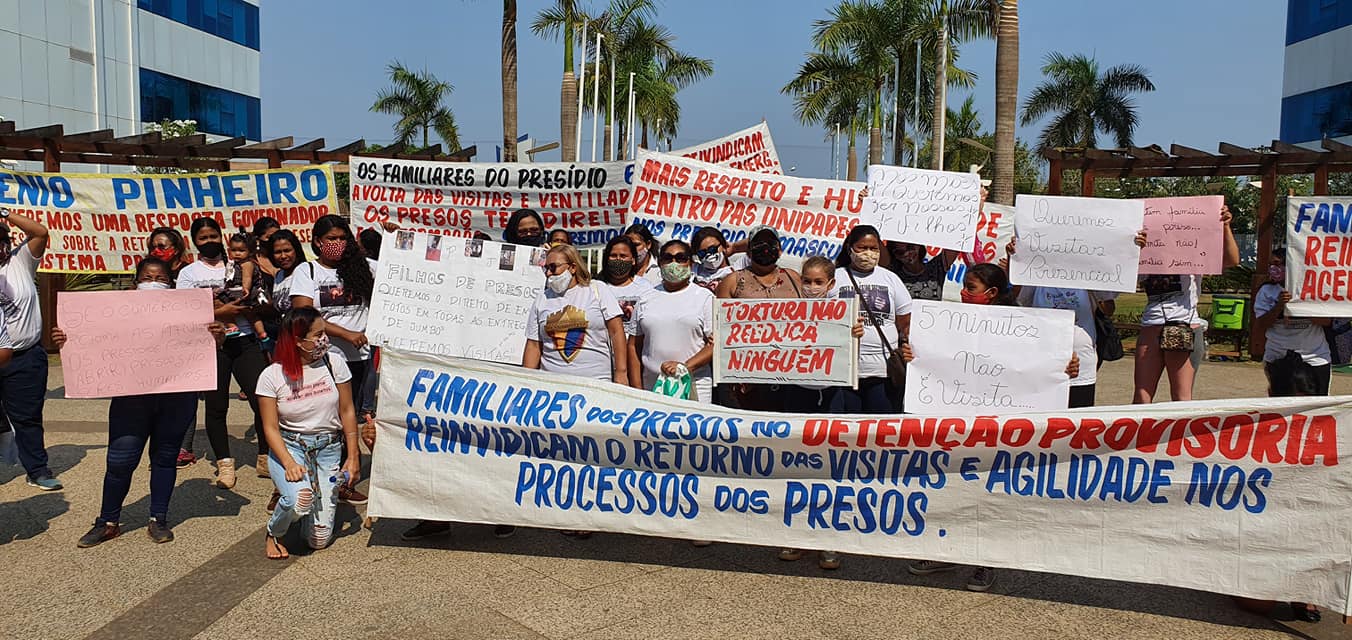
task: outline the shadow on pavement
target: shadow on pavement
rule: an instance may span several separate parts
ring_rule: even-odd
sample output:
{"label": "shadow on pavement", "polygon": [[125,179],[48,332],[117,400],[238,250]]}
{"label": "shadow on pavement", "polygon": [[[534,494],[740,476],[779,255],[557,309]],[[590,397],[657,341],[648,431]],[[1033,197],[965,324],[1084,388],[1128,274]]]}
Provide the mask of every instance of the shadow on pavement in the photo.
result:
{"label": "shadow on pavement", "polygon": [[47,531],[51,520],[69,511],[71,505],[60,492],[40,493],[18,501],[0,504],[0,546],[13,542],[31,539]]}
{"label": "shadow on pavement", "polygon": [[[588,540],[576,540],[549,529],[520,528],[512,539],[495,539],[489,525],[454,524],[450,536],[406,542],[398,535],[417,521],[382,519],[375,523],[367,546],[407,547],[641,564],[770,575],[819,578],[957,590],[963,590],[972,567],[959,566],[955,570],[919,578],[907,572],[908,560],[841,554],[841,569],[830,572],[818,569],[816,553],[805,553],[802,560],[791,562],[779,561],[776,548],[720,543],[704,548],[695,548],[686,540],[597,532]],[[991,594],[1179,618],[1235,627],[1279,631],[1301,639],[1310,637],[1277,621],[1294,619],[1288,605],[1279,602],[1271,618],[1243,611],[1230,596],[1167,586],[1123,582],[999,568]],[[1326,617],[1338,614],[1326,611]]]}
{"label": "shadow on pavement", "polygon": [[[103,449],[107,445],[81,445],[61,444],[47,447],[49,462],[49,467],[57,477],[73,468],[86,457],[87,453],[93,449]],[[23,482],[27,474],[21,465],[0,464],[0,486],[15,480]]]}
{"label": "shadow on pavement", "polygon": [[[169,507],[169,521],[171,527],[195,518],[208,517],[239,516],[244,506],[252,503],[246,496],[216,487],[211,479],[193,478],[180,482],[175,488]],[[124,506],[121,518],[124,532],[137,530],[149,524],[150,495],[146,495],[139,500]],[[142,464],[133,480],[133,485],[148,483],[149,473]]]}

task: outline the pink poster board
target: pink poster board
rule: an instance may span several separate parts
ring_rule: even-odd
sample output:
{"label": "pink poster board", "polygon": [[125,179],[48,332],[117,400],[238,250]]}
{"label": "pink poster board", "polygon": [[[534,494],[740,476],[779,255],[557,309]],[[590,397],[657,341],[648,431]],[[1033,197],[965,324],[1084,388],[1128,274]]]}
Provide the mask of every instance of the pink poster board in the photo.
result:
{"label": "pink poster board", "polygon": [[1223,196],[1196,196],[1144,199],[1145,207],[1144,227],[1147,234],[1147,243],[1140,253],[1139,274],[1153,274],[1209,275],[1222,273],[1223,261],[1223,231],[1219,213],[1224,203]]}

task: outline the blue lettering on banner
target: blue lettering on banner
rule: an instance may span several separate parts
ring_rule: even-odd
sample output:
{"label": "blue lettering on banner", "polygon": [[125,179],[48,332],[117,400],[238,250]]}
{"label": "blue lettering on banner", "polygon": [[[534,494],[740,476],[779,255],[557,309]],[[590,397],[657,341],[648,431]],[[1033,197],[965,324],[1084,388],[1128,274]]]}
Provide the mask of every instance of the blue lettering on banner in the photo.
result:
{"label": "blue lettering on banner", "polygon": [[1241,467],[1230,465],[1214,465],[1198,462],[1193,464],[1191,479],[1185,497],[1185,503],[1211,507],[1216,506],[1228,512],[1243,504],[1244,510],[1254,514],[1262,513],[1266,506],[1266,498],[1262,488],[1268,488],[1273,476],[1269,469],[1261,467],[1248,472]]}
{"label": "blue lettering on banner", "polygon": [[[237,208],[275,204],[300,204],[304,202],[321,202],[328,199],[331,186],[323,169],[313,168],[299,172],[277,171],[243,174],[212,174],[199,176],[117,177],[110,179],[116,208],[120,211],[131,209],[150,211],[165,209]],[[0,174],[0,202],[4,202],[4,174]],[[54,206],[69,206],[74,202],[73,195],[65,205],[54,198]],[[56,193],[55,178],[47,185]],[[24,176],[13,176],[22,183]],[[65,183],[65,191],[69,193],[69,184]],[[245,188],[252,181],[251,191]]]}
{"label": "blue lettering on banner", "polygon": [[0,204],[68,208],[74,204],[75,200],[72,188],[67,178],[61,176],[23,175],[0,173]]}
{"label": "blue lettering on banner", "polygon": [[597,468],[591,465],[557,465],[546,462],[522,461],[519,467],[514,499],[517,505],[529,505],[543,509],[631,513],[636,512],[648,516],[660,515],[669,518],[694,519],[699,511],[697,499],[700,477],[688,474],[683,475],[607,467]]}
{"label": "blue lettering on banner", "polygon": [[523,456],[572,462],[602,463],[600,446],[594,438],[570,434],[544,433],[533,431],[520,432],[508,427],[478,425],[430,416],[421,416],[409,411],[405,421],[406,427],[405,446],[407,450],[428,453],[445,453],[476,454],[484,458],[490,453],[502,457]]}
{"label": "blue lettering on banner", "polygon": [[951,455],[945,451],[930,452],[921,450],[891,450],[883,449],[845,450],[833,449],[828,452],[831,477],[838,482],[855,482],[899,485],[909,487],[914,479],[923,488],[941,489],[946,483],[946,471]]}
{"label": "blue lettering on banner", "polygon": [[466,417],[486,422],[498,422],[551,429],[569,429],[575,424],[587,403],[584,395],[507,386],[493,405],[500,388],[496,383],[486,383],[476,379],[444,373],[437,374],[422,368],[414,376],[406,400],[407,407],[416,407],[422,395],[422,406],[426,410]]}
{"label": "blue lettering on banner", "polygon": [[889,536],[901,533],[914,537],[923,534],[925,527],[925,514],[928,504],[928,496],[922,492],[907,493],[896,489],[888,489],[881,492],[871,487],[857,489],[853,487],[820,483],[805,484],[797,481],[789,481],[784,499],[783,522],[786,527],[794,527],[796,516],[804,516],[798,523],[812,529],[832,529],[843,532],[852,531],[864,534],[879,532]]}
{"label": "blue lettering on banner", "polygon": [[[1174,468],[1173,461],[1111,455],[1077,454],[1064,461],[1055,453],[1012,452],[1003,450],[995,452],[985,482],[987,492],[1061,500],[1116,502],[1135,503],[1144,497],[1148,503],[1163,503],[1168,500],[1159,492],[1172,483],[1166,474]],[[974,474],[969,478],[969,465],[975,466],[979,458],[966,458],[963,465],[963,478],[970,481],[980,479]]]}

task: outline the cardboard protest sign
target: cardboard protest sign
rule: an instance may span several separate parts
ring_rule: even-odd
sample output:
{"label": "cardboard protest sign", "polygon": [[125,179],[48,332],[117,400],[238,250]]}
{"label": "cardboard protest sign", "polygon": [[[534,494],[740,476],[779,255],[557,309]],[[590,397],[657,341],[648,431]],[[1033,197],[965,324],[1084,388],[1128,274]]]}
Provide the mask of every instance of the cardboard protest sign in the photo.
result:
{"label": "cardboard protest sign", "polygon": [[861,220],[876,227],[884,240],[901,241],[959,251],[972,250],[980,204],[980,176],[972,173],[938,171],[886,165],[870,165],[868,169],[868,194],[864,200]]}
{"label": "cardboard protest sign", "polygon": [[920,559],[1168,585],[1255,598],[1304,601],[1345,613],[1352,573],[1345,551],[1352,543],[1352,474],[1338,455],[1352,445],[1352,397],[1260,398],[1021,413],[963,411],[885,416],[817,415],[749,412],[669,398],[619,385],[469,360],[424,355],[389,349],[383,357],[369,516],[612,532]]}
{"label": "cardboard protest sign", "polygon": [[[258,218],[270,215],[307,242],[315,220],[338,211],[332,173],[327,165],[201,174],[91,174],[0,172],[0,207],[42,222],[50,230],[50,244],[38,270],[45,272],[90,273],[129,273],[148,252],[146,242],[153,229],[164,226],[177,229],[186,234],[193,219],[211,216],[225,231],[251,227]],[[15,227],[10,235],[15,247],[27,240],[26,236]]]}
{"label": "cardboard protest sign", "polygon": [[506,223],[514,211],[528,207],[541,215],[548,229],[565,229],[576,246],[603,245],[626,226],[632,164],[626,163],[470,163],[353,157],[351,161],[351,211],[354,226],[368,228],[389,220],[407,230],[459,237],[472,237],[475,231],[487,233],[492,239],[501,239]]}
{"label": "cardboard protest sign", "polygon": [[857,342],[851,334],[857,315],[855,300],[827,299],[738,299],[721,299],[714,302],[714,383],[719,384],[730,382],[760,383],[821,384],[833,386],[857,386]]}
{"label": "cardboard protest sign", "polygon": [[1340,197],[1289,198],[1287,216],[1286,285],[1293,298],[1285,307],[1292,317],[1352,317],[1352,197]]}
{"label": "cardboard protest sign", "polygon": [[57,292],[57,325],[67,334],[67,341],[60,353],[64,372],[66,398],[102,398],[160,393],[207,391],[217,389],[216,345],[206,326],[214,321],[214,304],[209,289],[148,291]]}
{"label": "cardboard protest sign", "polygon": [[764,121],[754,126],[708,142],[670,152],[671,154],[694,159],[703,162],[750,172],[773,174],[782,174],[781,165],[768,126]]}
{"label": "cardboard protest sign", "polygon": [[1223,271],[1223,224],[1219,215],[1225,200],[1221,195],[1186,197],[1144,199],[1144,229],[1147,234],[1147,245],[1140,250],[1139,274],[1170,274],[1193,275],[1218,274]]}
{"label": "cardboard protest sign", "polygon": [[657,238],[689,240],[697,229],[707,226],[719,227],[731,243],[745,239],[750,229],[762,224],[776,228],[780,233],[784,256],[802,259],[816,254],[833,258],[840,250],[843,239],[858,222],[862,205],[861,184],[854,182],[800,178],[738,171],[672,155],[640,150],[636,164],[630,215],[634,221],[648,226]]}
{"label": "cardboard protest sign", "polygon": [[[996,263],[1007,257],[1006,249],[1014,234],[1014,207],[987,202],[983,206],[978,218],[975,242],[973,248],[973,256],[977,263],[991,262]],[[962,258],[952,264],[946,274],[942,297],[944,301],[959,302],[967,266]]]}
{"label": "cardboard protest sign", "polygon": [[385,235],[367,331],[373,344],[414,351],[516,364],[521,361],[529,310],[543,288],[545,279],[541,270],[546,249],[399,230]]}
{"label": "cardboard protest sign", "polygon": [[1074,313],[1062,310],[1018,308],[917,300],[913,309],[909,339],[916,358],[908,365],[905,405],[909,412],[1017,411],[1063,409],[1068,405],[1069,380],[1064,370],[1072,358]]}
{"label": "cardboard protest sign", "polygon": [[1144,212],[1143,201],[1018,194],[1016,198],[1015,222],[1018,241],[1017,250],[1010,260],[1010,279],[1013,284],[1064,287],[1100,291],[1135,292],[1140,250],[1135,243],[1135,236],[1141,228]]}

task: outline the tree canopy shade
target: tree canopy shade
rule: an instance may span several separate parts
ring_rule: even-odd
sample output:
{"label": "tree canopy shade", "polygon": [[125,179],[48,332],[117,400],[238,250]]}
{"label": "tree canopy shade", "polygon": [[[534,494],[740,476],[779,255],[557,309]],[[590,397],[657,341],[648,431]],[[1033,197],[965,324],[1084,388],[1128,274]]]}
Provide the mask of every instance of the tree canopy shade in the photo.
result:
{"label": "tree canopy shade", "polygon": [[379,91],[370,111],[398,116],[394,126],[397,144],[410,146],[420,132],[422,140],[422,149],[429,146],[429,132],[434,130],[451,151],[460,148],[458,129],[453,113],[446,103],[453,90],[452,85],[433,76],[429,71],[413,72],[398,61],[390,63],[388,70],[392,86]]}
{"label": "tree canopy shade", "polygon": [[1042,72],[1046,78],[1025,101],[1021,124],[1030,125],[1049,115],[1054,116],[1039,138],[1039,148],[1043,150],[1054,148],[1097,148],[1097,132],[1102,131],[1112,136],[1118,148],[1129,148],[1138,119],[1132,93],[1155,90],[1144,68],[1133,64],[1114,66],[1101,73],[1098,61],[1082,54],[1065,55],[1053,52],[1047,56]]}

